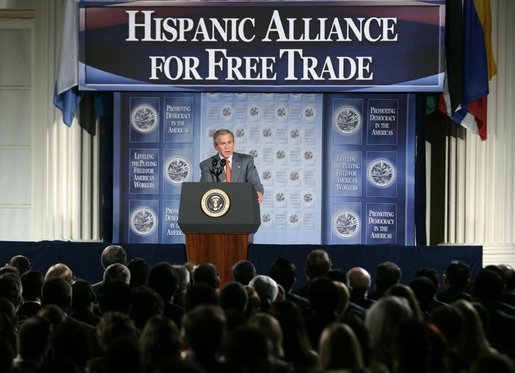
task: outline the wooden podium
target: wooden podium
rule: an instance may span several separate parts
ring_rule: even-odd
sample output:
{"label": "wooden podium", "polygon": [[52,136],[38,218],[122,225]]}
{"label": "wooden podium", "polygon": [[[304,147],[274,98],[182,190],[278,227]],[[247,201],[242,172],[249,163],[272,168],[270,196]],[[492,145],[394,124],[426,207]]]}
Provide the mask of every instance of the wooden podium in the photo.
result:
{"label": "wooden podium", "polygon": [[178,223],[186,238],[186,256],[188,261],[198,264],[208,262],[213,263],[219,270],[222,284],[232,280],[231,268],[239,260],[247,259],[248,246],[253,235],[260,226],[260,211],[255,190],[251,183],[212,183],[186,182],[182,184]]}

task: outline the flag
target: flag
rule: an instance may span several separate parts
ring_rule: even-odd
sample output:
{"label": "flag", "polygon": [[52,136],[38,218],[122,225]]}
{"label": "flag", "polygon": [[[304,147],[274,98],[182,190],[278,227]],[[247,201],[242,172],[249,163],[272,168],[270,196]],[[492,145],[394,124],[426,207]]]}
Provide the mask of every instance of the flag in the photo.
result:
{"label": "flag", "polygon": [[[444,92],[441,96],[439,104],[440,110],[448,114],[455,122],[472,131],[479,134],[482,140],[487,139],[487,98],[489,91],[489,56],[493,61],[493,53],[487,54],[487,45],[491,47],[491,43],[486,42],[485,33],[483,29],[483,24],[490,26],[490,0],[463,0],[463,17],[450,14],[446,21],[453,23],[446,26],[446,67],[446,80]],[[456,12],[460,1],[448,0],[448,12]],[[476,8],[475,1],[481,4],[481,20]],[[461,52],[452,50],[448,48],[460,48]],[[462,60],[457,59],[455,55],[462,55]],[[460,17],[462,20],[461,31],[459,23]],[[455,43],[452,45],[448,44],[451,39]],[[461,35],[462,43],[458,42]]]}
{"label": "flag", "polygon": [[78,20],[79,16],[77,0],[66,0],[65,5],[62,34],[62,38],[56,83],[54,97],[54,104],[62,113],[63,117],[63,121],[67,126],[71,126],[83,94],[78,89],[78,41],[79,33]]}

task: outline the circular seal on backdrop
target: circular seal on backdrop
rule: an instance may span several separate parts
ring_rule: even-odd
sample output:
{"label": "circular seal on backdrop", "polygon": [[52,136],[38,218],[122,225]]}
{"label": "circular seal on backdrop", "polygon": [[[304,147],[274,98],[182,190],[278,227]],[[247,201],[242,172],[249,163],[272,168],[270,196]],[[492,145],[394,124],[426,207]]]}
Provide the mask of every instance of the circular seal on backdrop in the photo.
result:
{"label": "circular seal on backdrop", "polygon": [[250,105],[248,108],[248,115],[250,119],[255,120],[259,118],[261,113],[260,107],[257,105]]}
{"label": "circular seal on backdrop", "polygon": [[165,165],[165,172],[166,178],[170,183],[175,184],[180,184],[185,181],[191,180],[192,176],[192,170],[191,166],[189,162],[186,158],[178,156],[173,157],[169,158]]}
{"label": "circular seal on backdrop", "polygon": [[316,110],[315,108],[311,106],[308,106],[304,108],[303,112],[304,118],[308,120],[312,120],[314,119],[316,114]]}
{"label": "circular seal on backdrop", "polygon": [[334,118],[334,125],[338,132],[344,135],[352,135],[356,133],[361,127],[361,116],[359,112],[355,108],[351,106],[343,106],[335,113]]}
{"label": "circular seal on backdrop", "polygon": [[295,140],[296,138],[297,140],[300,136],[300,130],[298,128],[294,128],[290,130],[290,138]]}
{"label": "circular seal on backdrop", "polygon": [[371,162],[368,168],[368,178],[371,183],[378,187],[383,188],[389,187],[395,180],[396,176],[396,169],[390,161],[386,159],[378,159],[372,162]]}
{"label": "circular seal on backdrop", "polygon": [[259,154],[258,150],[256,149],[252,149],[250,150],[249,150],[248,154],[252,156],[254,159],[258,158]]}
{"label": "circular seal on backdrop", "polygon": [[233,115],[233,110],[231,106],[229,105],[225,105],[220,109],[220,113],[221,117],[225,120],[231,120]]}
{"label": "circular seal on backdrop", "polygon": [[154,210],[148,207],[142,206],[133,211],[130,217],[130,224],[132,231],[141,236],[147,236],[151,234],[156,230],[157,226],[157,215]]}
{"label": "circular seal on backdrop", "polygon": [[265,138],[269,138],[272,137],[273,133],[271,128],[267,127],[265,128],[264,128],[262,132],[262,136]]}
{"label": "circular seal on backdrop", "polygon": [[281,149],[276,152],[276,158],[280,160],[285,159],[286,155],[286,151],[282,149]]}
{"label": "circular seal on backdrop", "polygon": [[343,238],[349,238],[355,236],[359,232],[361,223],[359,217],[353,210],[345,209],[338,212],[335,216],[333,220],[332,227],[334,232],[339,236]]}
{"label": "circular seal on backdrop", "polygon": [[288,114],[288,109],[284,106],[278,106],[276,109],[276,117],[280,120],[284,120],[287,118]]}
{"label": "circular seal on backdrop", "polygon": [[201,200],[201,208],[205,214],[211,217],[220,217],[226,214],[229,209],[230,205],[230,201],[229,197],[223,190],[219,189],[212,189],[205,192]]}
{"label": "circular seal on backdrop", "polygon": [[271,180],[272,178],[272,171],[270,170],[264,170],[262,173],[262,178],[265,180]]}
{"label": "circular seal on backdrop", "polygon": [[243,128],[237,128],[234,133],[237,138],[243,138],[245,135],[245,129]]}
{"label": "circular seal on backdrop", "polygon": [[291,173],[290,171],[289,177],[292,182],[298,181],[300,177],[300,175],[298,171],[292,171]]}
{"label": "circular seal on backdrop", "polygon": [[134,108],[131,115],[131,123],[133,128],[139,132],[145,134],[153,131],[157,126],[159,119],[158,114],[156,110],[153,106],[147,104],[143,104]]}

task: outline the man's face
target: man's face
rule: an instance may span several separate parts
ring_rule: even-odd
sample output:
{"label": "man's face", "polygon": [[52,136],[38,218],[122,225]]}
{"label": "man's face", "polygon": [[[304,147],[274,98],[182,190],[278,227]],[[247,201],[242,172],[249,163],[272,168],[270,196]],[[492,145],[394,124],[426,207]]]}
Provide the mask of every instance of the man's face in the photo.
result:
{"label": "man's face", "polygon": [[234,151],[234,141],[233,137],[229,134],[223,134],[225,135],[220,135],[216,138],[216,142],[215,149],[219,152],[221,156],[227,159],[231,157]]}

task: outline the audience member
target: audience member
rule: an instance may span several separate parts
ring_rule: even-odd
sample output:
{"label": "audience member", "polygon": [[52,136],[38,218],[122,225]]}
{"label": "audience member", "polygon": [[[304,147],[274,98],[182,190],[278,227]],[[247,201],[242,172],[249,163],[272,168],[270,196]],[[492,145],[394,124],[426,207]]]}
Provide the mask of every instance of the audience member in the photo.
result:
{"label": "audience member", "polygon": [[170,263],[166,262],[160,262],[153,265],[150,269],[147,284],[148,286],[157,292],[161,298],[163,303],[163,314],[174,321],[179,328],[180,326],[181,320],[184,313],[184,309],[176,304],[173,303],[173,299],[178,289],[178,282]]}
{"label": "audience member", "polygon": [[116,263],[127,265],[127,255],[125,249],[120,245],[113,244],[108,246],[102,251],[100,261],[101,259],[101,265],[104,270],[110,265]]}
{"label": "audience member", "polygon": [[132,302],[132,295],[131,290],[128,284],[120,281],[114,281],[103,283],[97,288],[96,295],[97,304],[96,305],[96,312],[100,317],[105,313],[114,311],[129,315]]}
{"label": "audience member", "polygon": [[169,363],[181,358],[181,351],[182,345],[179,331],[175,323],[163,315],[157,314],[150,317],[145,326],[142,332],[140,339],[143,367],[145,372],[153,372]]}
{"label": "audience member", "polygon": [[350,301],[366,309],[367,309],[375,302],[368,298],[368,293],[370,289],[372,281],[369,272],[365,269],[361,267],[353,267],[347,272],[347,276],[349,283]]}
{"label": "audience member", "polygon": [[[136,327],[132,319],[127,314],[114,311],[110,311],[102,315],[96,328],[96,333],[97,341],[101,351],[101,354],[89,360],[88,367],[88,371],[100,372],[113,371],[112,365],[113,361],[118,359],[113,355],[116,351],[112,349],[115,342],[122,340],[130,340],[137,342],[140,337],[140,332]],[[137,360],[126,359],[135,363],[140,363],[138,350],[134,350],[130,352],[137,355]],[[120,372],[126,372],[120,365]]]}
{"label": "audience member", "polygon": [[72,295],[71,316],[75,319],[95,327],[99,321],[99,317],[94,313],[93,308],[96,299],[90,283],[83,279],[77,279],[72,286]]}
{"label": "audience member", "polygon": [[284,290],[285,295],[285,299],[289,300],[297,304],[301,310],[305,309],[309,307],[309,302],[306,298],[292,292],[295,286],[296,280],[296,268],[294,263],[284,258],[281,257],[274,260],[269,270],[269,276],[276,281],[278,285],[282,286]]}
{"label": "audience member", "polygon": [[43,275],[39,271],[33,270],[28,270],[21,276],[22,294],[23,301],[18,311],[18,318],[20,322],[36,314],[41,306],[41,292],[43,281]]}
{"label": "audience member", "polygon": [[95,328],[85,323],[79,322],[72,318],[68,318],[56,326],[53,331],[51,338],[51,349],[53,357],[60,357],[68,359],[74,362],[80,369],[85,370],[87,363],[94,355],[96,347]]}
{"label": "audience member", "polygon": [[264,332],[272,347],[271,349],[272,355],[274,359],[281,360],[284,358],[282,329],[277,319],[271,315],[263,312],[259,312],[250,318],[247,324],[263,331]]}
{"label": "audience member", "polygon": [[346,324],[340,322],[336,322],[327,326],[321,334],[318,351],[319,351],[319,370],[323,372],[330,371],[352,371],[364,368],[360,345],[352,329]]}
{"label": "audience member", "polygon": [[67,317],[66,313],[62,309],[62,308],[54,304],[49,304],[45,305],[42,305],[36,316],[44,319],[50,322],[53,328],[55,328],[61,323],[65,321]]}
{"label": "audience member", "polygon": [[446,304],[437,300],[436,298],[437,290],[432,280],[425,276],[415,277],[410,283],[409,286],[413,292],[418,302],[421,311],[425,319],[429,321],[431,312],[435,309],[439,307],[446,306]]}
{"label": "audience member", "polygon": [[186,349],[186,359],[195,361],[207,372],[224,372],[226,365],[221,358],[221,354],[226,332],[225,327],[225,317],[223,311],[219,306],[203,304],[196,307],[185,313],[182,323],[182,333],[184,340]]}
{"label": "audience member", "polygon": [[131,288],[134,288],[142,285],[146,285],[148,277],[149,271],[149,267],[143,258],[135,258],[130,260],[127,264],[127,268],[129,269],[130,275],[130,280],[129,284]]}
{"label": "audience member", "polygon": [[327,273],[326,275],[329,279],[333,281],[342,283],[348,286],[348,280],[347,273],[341,269],[339,268],[331,268]]}
{"label": "audience member", "polygon": [[193,284],[203,283],[209,285],[215,289],[219,289],[221,285],[221,281],[220,276],[218,269],[214,264],[210,263],[202,263],[195,268],[193,274]]}
{"label": "audience member", "polygon": [[342,282],[338,281],[333,281],[336,287],[338,294],[338,299],[336,311],[336,317],[337,319],[341,317],[348,312],[357,312],[360,316],[364,318],[366,310],[359,306],[355,304],[351,305],[349,300],[350,298],[350,294],[347,285]]}
{"label": "audience member", "polygon": [[293,364],[296,373],[301,373],[312,372],[317,365],[318,361],[318,355],[316,351],[316,347],[312,347],[308,336],[303,318],[300,310],[296,304],[287,300],[278,300],[271,304],[268,313],[277,319],[281,328],[283,337],[283,341],[282,345],[284,354],[284,360]]}
{"label": "audience member", "polygon": [[143,368],[141,353],[138,339],[131,337],[123,337],[115,340],[110,344],[104,354],[104,373],[141,373]]}
{"label": "audience member", "polygon": [[194,284],[187,290],[185,298],[185,311],[187,312],[201,305],[219,305],[219,295],[216,290],[211,286],[204,283],[198,283]]}
{"label": "audience member", "polygon": [[44,277],[45,281],[51,278],[59,277],[63,279],[71,285],[75,280],[75,276],[74,276],[72,271],[66,264],[62,263],[57,263],[48,268],[48,269]]}
{"label": "audience member", "polygon": [[498,272],[488,269],[482,269],[475,278],[473,284],[473,298],[483,306],[487,312],[488,320],[487,337],[493,347],[504,353],[515,354],[515,333],[512,332],[515,330],[515,316],[506,312],[507,305],[501,302],[500,299],[504,289],[504,284],[501,276]]}
{"label": "audience member", "polygon": [[[113,244],[108,246],[104,248],[101,254],[100,260],[103,271],[104,271],[112,264],[119,263],[127,266],[127,255],[125,249],[120,245]],[[102,283],[104,281],[99,281],[91,286],[96,294],[97,289]]]}
{"label": "audience member", "polygon": [[14,305],[16,312],[17,312],[22,303],[23,299],[22,294],[22,285],[20,277],[12,273],[5,273],[0,276],[0,298],[5,298],[9,300]]}
{"label": "audience member", "polygon": [[130,282],[131,275],[130,271],[126,265],[119,263],[113,263],[106,268],[103,275],[103,283],[112,282],[117,281],[125,283],[129,286]]}
{"label": "audience member", "polygon": [[279,293],[279,289],[277,284],[271,277],[263,275],[258,275],[250,281],[249,286],[255,289],[260,299],[260,311],[267,312],[269,307],[277,298]]}
{"label": "audience member", "polygon": [[248,325],[243,325],[234,329],[229,333],[224,351],[226,360],[231,368],[238,371],[249,373],[274,372],[277,373],[294,373],[294,367],[275,357],[271,345],[272,345],[266,332],[256,326]]}
{"label": "audience member", "polygon": [[328,253],[324,250],[320,249],[315,249],[309,253],[306,259],[304,271],[306,276],[306,284],[299,288],[293,290],[293,292],[305,298],[308,298],[307,295],[309,283],[317,277],[326,276],[332,267],[332,262],[330,258]]}
{"label": "audience member", "polygon": [[7,263],[7,265],[10,266],[17,268],[19,272],[20,276],[21,276],[28,271],[32,269],[32,266],[30,261],[29,258],[23,255],[14,255]]}
{"label": "audience member", "polygon": [[219,299],[220,305],[225,314],[226,320],[226,326],[227,330],[230,330],[236,326],[246,323],[247,319],[245,313],[248,305],[249,297],[248,293],[244,285],[236,281],[232,281],[225,284],[221,289],[219,293]]}
{"label": "audience member", "polygon": [[254,265],[251,261],[247,260],[240,260],[233,265],[232,270],[232,274],[233,280],[238,282],[243,285],[247,285],[256,275],[256,270]]}
{"label": "audience member", "polygon": [[177,305],[182,308],[184,308],[184,301],[185,295],[187,290],[191,284],[191,278],[189,270],[183,265],[172,265],[172,270],[177,280],[177,284],[178,288],[173,298],[173,303]]}
{"label": "audience member", "polygon": [[246,319],[248,319],[261,310],[261,301],[257,292],[254,288],[246,284],[245,289],[247,291],[248,297],[248,301],[246,309],[244,315]]}
{"label": "audience member", "polygon": [[12,373],[22,373],[37,372],[43,363],[45,358],[49,352],[51,334],[52,332],[52,325],[45,319],[38,317],[31,317],[24,322],[20,327],[17,333],[16,343],[17,347],[17,356],[13,362],[12,369]]}
{"label": "audience member", "polygon": [[369,298],[373,300],[377,300],[387,293],[389,288],[399,283],[401,278],[402,272],[400,267],[396,264],[392,262],[388,261],[379,264],[376,270],[374,281],[375,293],[369,294]]}
{"label": "audience member", "polygon": [[497,352],[493,352],[481,355],[475,360],[470,369],[468,373],[489,373],[493,372],[498,373],[511,373],[515,372],[515,364],[512,359],[505,355]]}
{"label": "audience member", "polygon": [[155,315],[164,316],[164,304],[160,295],[153,289],[146,285],[142,285],[132,289],[132,302],[129,314],[135,325],[139,330],[143,330],[148,320]]}
{"label": "audience member", "polygon": [[501,301],[515,308],[515,270],[509,266],[504,266],[505,277],[505,281],[506,285],[505,290],[501,298]]}
{"label": "audience member", "polygon": [[394,362],[395,350],[394,352],[395,340],[399,327],[404,322],[408,322],[415,319],[413,312],[406,298],[390,295],[384,295],[370,307],[365,318],[365,324],[369,332],[371,346],[373,351],[373,365],[386,367],[390,372],[394,367]]}
{"label": "audience member", "polygon": [[431,372],[447,373],[451,373],[451,369],[448,358],[448,348],[446,340],[437,327],[432,324],[417,320],[413,320],[399,324],[397,332],[394,338],[393,356],[395,371],[402,372],[433,373]]}
{"label": "audience member", "polygon": [[322,331],[330,324],[336,321],[338,309],[340,293],[335,282],[334,282],[326,277],[315,277],[310,283],[307,296],[311,306],[311,314],[305,317],[306,328],[311,345],[314,349],[318,349],[319,339]]}
{"label": "audience member", "polygon": [[451,305],[455,300],[464,299],[470,301],[472,296],[467,292],[470,281],[470,270],[468,264],[457,260],[451,262],[447,267],[444,274],[443,285],[444,289],[435,296],[440,301]]}
{"label": "audience member", "polygon": [[15,307],[11,301],[5,298],[0,298],[0,353],[5,353],[5,355],[0,355],[0,364],[6,363],[9,358],[13,358],[16,353],[16,342],[18,326],[16,311]]}
{"label": "audience member", "polygon": [[422,276],[426,277],[431,280],[435,288],[435,292],[438,293],[440,290],[440,285],[441,287],[439,275],[437,270],[433,268],[429,267],[421,267],[416,270],[413,276],[413,278],[419,277]]}

